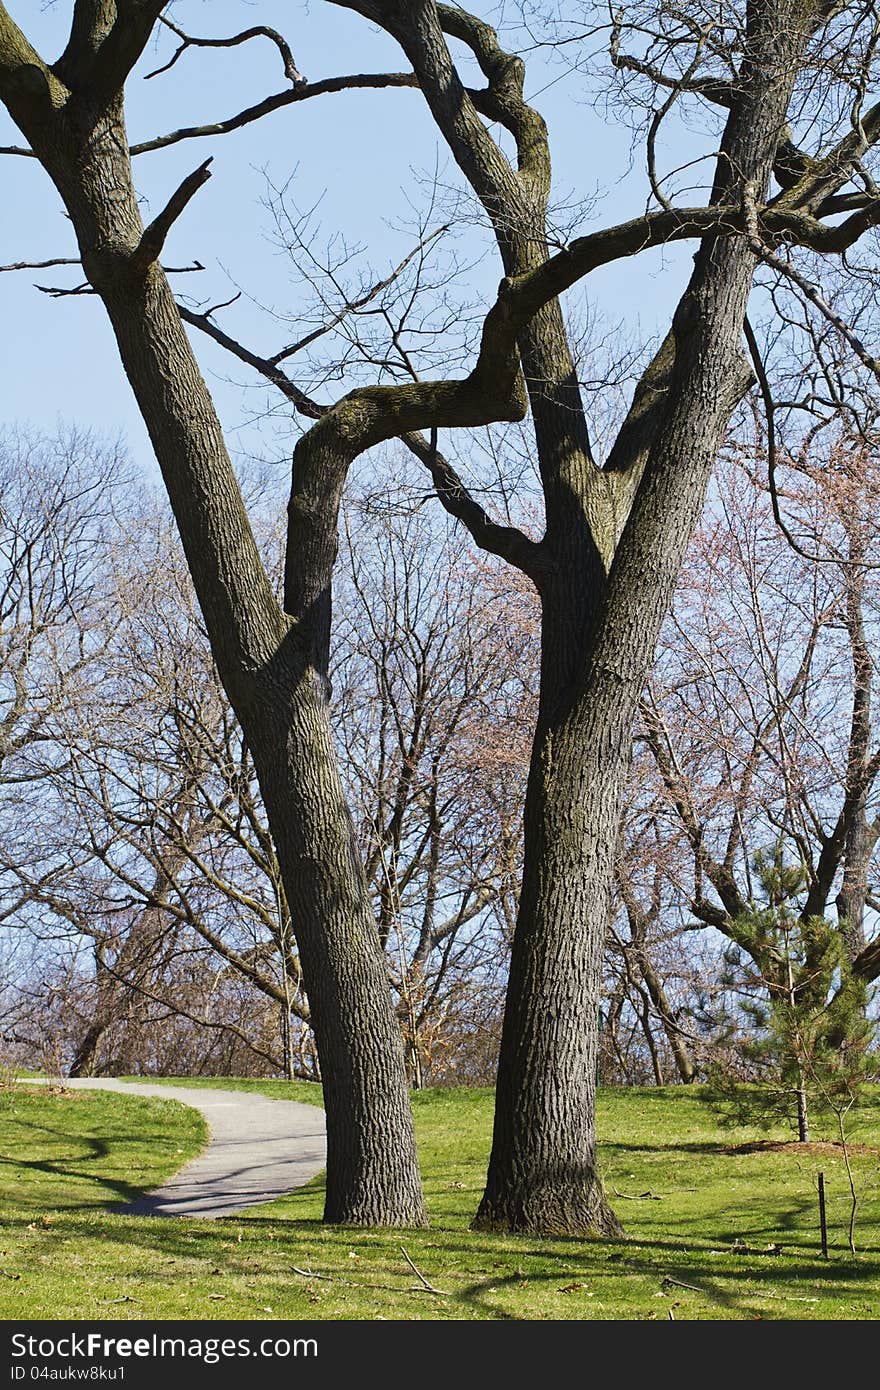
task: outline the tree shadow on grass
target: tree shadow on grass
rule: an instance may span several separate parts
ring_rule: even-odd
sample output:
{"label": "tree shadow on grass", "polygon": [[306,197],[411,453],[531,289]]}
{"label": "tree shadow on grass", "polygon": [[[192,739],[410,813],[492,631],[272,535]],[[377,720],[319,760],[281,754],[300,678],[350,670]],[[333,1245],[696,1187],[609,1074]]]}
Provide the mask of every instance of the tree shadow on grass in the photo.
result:
{"label": "tree shadow on grass", "polygon": [[[776,1253],[734,1249],[745,1233],[740,1222],[719,1228],[707,1238],[631,1237],[619,1242],[556,1236],[547,1241],[528,1236],[490,1238],[449,1225],[400,1232],[327,1226],[314,1216],[297,1216],[279,1211],[264,1216],[251,1211],[221,1219],[118,1217],[101,1227],[100,1239],[136,1252],[146,1281],[167,1276],[152,1257],[206,1265],[206,1271],[240,1280],[256,1277],[282,1289],[293,1306],[310,1296],[310,1280],[344,1306],[350,1290],[376,1315],[407,1316],[397,1311],[418,1293],[424,1294],[424,1315],[440,1318],[495,1319],[568,1318],[583,1320],[612,1316],[662,1318],[674,1307],[679,1318],[812,1318],[819,1303],[825,1316],[876,1293],[880,1262],[863,1250],[856,1261],[841,1252],[827,1262],[803,1245]],[[399,1250],[402,1244],[443,1296],[419,1289]],[[66,1219],[65,1234],[95,1237],[94,1219]],[[359,1262],[351,1264],[353,1246]]]}
{"label": "tree shadow on grass", "polygon": [[[812,1309],[864,1298],[876,1291],[880,1268],[877,1258],[838,1256],[829,1261],[803,1248],[778,1255],[734,1251],[730,1244],[731,1232],[719,1232],[714,1242],[658,1238],[611,1241],[555,1238],[550,1242],[524,1236],[492,1239],[456,1228],[388,1231],[326,1226],[318,1219],[242,1213],[240,1217],[208,1219],[120,1218],[102,1228],[101,1238],[142,1253],[139,1262],[147,1280],[168,1275],[150,1271],[151,1255],[205,1263],[206,1272],[241,1280],[258,1277],[286,1289],[292,1305],[308,1297],[310,1279],[343,1303],[350,1288],[356,1288],[362,1304],[397,1317],[389,1293],[400,1302],[421,1291],[439,1318],[493,1319],[559,1317],[559,1294],[576,1320],[606,1316],[601,1305],[632,1310],[611,1316],[664,1317],[676,1305],[682,1318],[782,1318],[813,1316]],[[401,1253],[401,1244],[444,1297],[419,1289]],[[351,1265],[351,1246],[357,1246],[358,1264]],[[94,1237],[94,1226],[83,1223],[82,1232]]]}
{"label": "tree shadow on grass", "polygon": [[[21,1170],[75,1180],[92,1185],[100,1185],[101,1190],[92,1198],[85,1196],[81,1199],[59,1204],[54,1193],[52,1197],[52,1210],[71,1212],[85,1208],[122,1209],[146,1196],[147,1189],[133,1182],[95,1173],[93,1165],[112,1156],[119,1162],[119,1149],[133,1141],[116,1131],[97,1136],[80,1133],[73,1139],[66,1131],[28,1121],[28,1128],[63,1144],[74,1145],[88,1152],[56,1157],[36,1158],[0,1154],[0,1169]],[[165,1137],[162,1133],[138,1135],[137,1144],[146,1146],[161,1145]],[[7,1199],[10,1206],[25,1205],[11,1194]],[[118,1201],[112,1202],[107,1190],[117,1195]],[[33,1207],[33,1197],[26,1204],[29,1210]]]}

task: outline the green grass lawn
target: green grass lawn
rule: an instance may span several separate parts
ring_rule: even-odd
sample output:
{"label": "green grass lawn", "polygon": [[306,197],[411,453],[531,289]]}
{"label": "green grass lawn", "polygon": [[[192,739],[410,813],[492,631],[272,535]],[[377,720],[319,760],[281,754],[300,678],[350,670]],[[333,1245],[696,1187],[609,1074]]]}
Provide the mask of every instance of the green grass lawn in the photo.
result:
{"label": "green grass lawn", "polygon": [[[97,1092],[38,1093],[19,1086],[0,1092],[0,1315],[4,1319],[669,1319],[873,1319],[880,1316],[880,1088],[874,1088],[849,1126],[859,1203],[854,1257],[846,1245],[849,1193],[839,1147],[791,1145],[783,1128],[723,1128],[697,1089],[604,1090],[599,1099],[600,1167],[628,1238],[618,1242],[490,1236],[467,1229],[482,1190],[490,1138],[492,1098],[487,1090],[437,1090],[414,1095],[421,1164],[432,1225],[427,1231],[366,1231],[321,1226],[323,1179],[281,1200],[220,1220],[127,1217],[113,1212],[112,1205],[162,1181],[203,1144],[202,1118],[176,1103]],[[176,1083],[235,1087],[319,1103],[318,1087],[278,1082],[186,1081]],[[829,1258],[822,1260],[817,1227],[816,1172],[824,1171],[828,1196]],[[422,1288],[401,1247],[437,1291]]]}

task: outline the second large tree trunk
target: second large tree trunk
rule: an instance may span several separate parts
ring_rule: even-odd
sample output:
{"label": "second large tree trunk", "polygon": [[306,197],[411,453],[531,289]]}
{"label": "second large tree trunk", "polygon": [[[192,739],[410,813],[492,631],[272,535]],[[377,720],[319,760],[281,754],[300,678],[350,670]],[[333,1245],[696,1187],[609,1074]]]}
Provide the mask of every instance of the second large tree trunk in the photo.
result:
{"label": "second large tree trunk", "polygon": [[607,1202],[596,1167],[594,1117],[598,1030],[596,1024],[609,890],[617,830],[619,800],[628,764],[628,742],[611,749],[593,722],[598,710],[591,698],[590,707],[541,724],[536,738],[526,807],[524,872],[502,1040],[492,1153],[484,1195],[474,1224],[481,1229],[526,1230],[548,1234],[622,1234],[622,1228]]}

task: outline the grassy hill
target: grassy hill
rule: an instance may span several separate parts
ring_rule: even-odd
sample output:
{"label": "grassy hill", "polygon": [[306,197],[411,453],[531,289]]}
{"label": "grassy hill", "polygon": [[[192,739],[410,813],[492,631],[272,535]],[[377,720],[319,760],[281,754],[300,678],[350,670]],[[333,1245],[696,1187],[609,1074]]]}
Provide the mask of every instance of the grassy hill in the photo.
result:
{"label": "grassy hill", "polygon": [[[467,1229],[482,1190],[491,1131],[492,1098],[489,1090],[430,1090],[414,1095],[420,1155],[432,1226],[428,1231],[374,1232],[321,1226],[322,1178],[278,1201],[217,1221],[120,1216],[106,1206],[156,1185],[203,1145],[204,1127],[198,1114],[176,1103],[100,1092],[45,1092],[19,1085],[0,1091],[0,1318],[241,1319],[875,1319],[880,1308],[880,1088],[874,1088],[848,1125],[858,1202],[854,1256],[848,1250],[849,1188],[841,1151],[831,1128],[811,1146],[797,1145],[783,1128],[722,1126],[700,1090],[677,1088],[603,1091],[599,1099],[600,1167],[628,1239],[618,1242],[490,1236]],[[319,1088],[278,1082],[186,1081],[178,1083],[239,1087],[320,1103]],[[829,1259],[821,1258],[815,1176],[822,1169],[828,1195]],[[434,1290],[421,1284],[403,1250]]]}

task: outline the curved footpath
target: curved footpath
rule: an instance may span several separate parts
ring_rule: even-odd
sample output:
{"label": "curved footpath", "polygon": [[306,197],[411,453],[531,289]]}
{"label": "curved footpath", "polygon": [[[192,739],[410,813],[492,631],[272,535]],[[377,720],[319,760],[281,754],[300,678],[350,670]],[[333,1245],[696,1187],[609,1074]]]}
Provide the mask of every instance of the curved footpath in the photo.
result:
{"label": "curved footpath", "polygon": [[[206,1120],[210,1134],[208,1146],[163,1185],[120,1209],[127,1214],[213,1218],[227,1216],[256,1204],[271,1201],[306,1183],[326,1166],[325,1114],[317,1107],[290,1100],[274,1099],[250,1092],[120,1081],[112,1078],[64,1079],[64,1087],[106,1090],[174,1100],[198,1110]],[[50,1078],[39,1078],[46,1085]]]}

